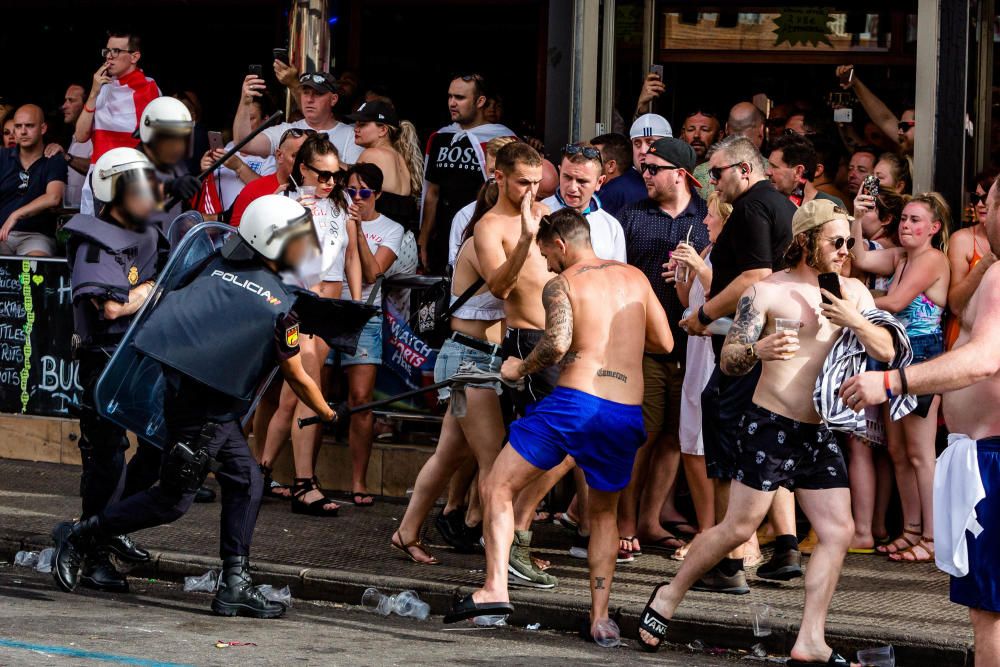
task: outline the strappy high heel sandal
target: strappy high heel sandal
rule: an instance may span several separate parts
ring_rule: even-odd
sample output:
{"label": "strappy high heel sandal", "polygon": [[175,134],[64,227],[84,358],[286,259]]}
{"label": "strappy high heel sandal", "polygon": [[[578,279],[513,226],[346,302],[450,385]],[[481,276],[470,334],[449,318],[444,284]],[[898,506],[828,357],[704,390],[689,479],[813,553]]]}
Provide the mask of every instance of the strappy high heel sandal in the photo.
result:
{"label": "strappy high heel sandal", "polygon": [[291,498],[291,494],[280,493],[280,491],[288,491],[292,490],[289,486],[275,481],[272,476],[273,469],[259,463],[259,468],[264,478],[263,495],[265,497],[283,500],[287,500]]}
{"label": "strappy high heel sandal", "polygon": [[293,513],[322,517],[337,517],[340,506],[330,509],[325,506],[335,502],[324,495],[320,499],[307,503],[303,499],[305,495],[314,490],[320,490],[313,478],[296,478],[292,491],[292,500],[291,504]]}

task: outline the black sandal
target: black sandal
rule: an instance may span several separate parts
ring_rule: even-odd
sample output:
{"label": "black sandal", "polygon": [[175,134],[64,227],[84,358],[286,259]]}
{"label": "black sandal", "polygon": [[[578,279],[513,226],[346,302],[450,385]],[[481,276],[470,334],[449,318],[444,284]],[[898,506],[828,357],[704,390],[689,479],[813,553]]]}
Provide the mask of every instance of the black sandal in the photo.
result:
{"label": "black sandal", "polygon": [[813,665],[819,665],[827,667],[849,667],[851,663],[846,659],[834,651],[827,661],[803,661],[789,658],[786,664],[789,667],[807,667]]}
{"label": "black sandal", "polygon": [[443,621],[446,625],[480,616],[502,615],[506,617],[514,613],[514,607],[508,602],[494,602],[476,603],[473,599],[471,594],[455,601],[449,613],[445,615]]}
{"label": "black sandal", "polygon": [[639,642],[643,650],[647,652],[653,653],[657,652],[664,642],[668,629],[669,620],[654,610],[651,605],[660,589],[669,584],[665,582],[655,587],[640,617],[640,621],[639,626],[640,630],[644,630],[655,638],[659,640],[657,644],[651,644],[644,641],[641,635],[638,635]]}
{"label": "black sandal", "polygon": [[272,477],[272,469],[259,463],[259,467],[264,479],[263,494],[264,497],[272,498],[282,500],[288,500],[292,498],[291,494],[287,495],[276,492],[279,490],[291,490],[290,486],[276,482]]}
{"label": "black sandal", "polygon": [[300,499],[311,491],[319,489],[314,478],[296,478],[292,491],[292,513],[323,517],[337,517],[340,506],[330,509],[325,505],[335,502],[326,496],[308,503]]}

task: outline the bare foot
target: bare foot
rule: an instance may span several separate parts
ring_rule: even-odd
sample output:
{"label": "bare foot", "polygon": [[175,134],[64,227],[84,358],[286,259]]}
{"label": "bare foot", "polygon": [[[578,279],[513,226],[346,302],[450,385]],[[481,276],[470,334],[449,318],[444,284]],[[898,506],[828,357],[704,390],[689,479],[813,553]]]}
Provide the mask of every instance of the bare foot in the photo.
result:
{"label": "bare foot", "polygon": [[490,602],[509,602],[509,595],[506,590],[500,591],[487,591],[484,589],[478,589],[472,593],[472,600],[478,604]]}
{"label": "bare foot", "polygon": [[[790,652],[790,658],[804,662],[814,662],[817,664],[826,664],[833,655],[835,651],[825,644],[813,647],[804,647],[800,648],[797,643]],[[851,667],[855,667],[858,663],[850,662]]]}

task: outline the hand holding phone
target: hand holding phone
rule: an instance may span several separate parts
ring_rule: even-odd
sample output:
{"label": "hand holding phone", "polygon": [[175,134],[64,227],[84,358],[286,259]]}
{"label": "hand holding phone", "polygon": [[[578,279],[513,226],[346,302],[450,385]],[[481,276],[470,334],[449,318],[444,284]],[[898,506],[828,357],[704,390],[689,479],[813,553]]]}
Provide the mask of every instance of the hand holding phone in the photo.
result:
{"label": "hand holding phone", "polygon": [[[839,275],[833,272],[819,274],[818,279],[819,287],[834,295],[836,298],[841,299],[843,298],[841,293]],[[823,294],[822,299],[823,303],[829,304],[832,302]]]}
{"label": "hand holding phone", "polygon": [[840,85],[843,89],[848,89],[852,86],[854,73],[853,65],[842,65],[837,68],[836,73],[838,77]]}
{"label": "hand holding phone", "polygon": [[224,143],[222,133],[218,131],[209,131],[207,134],[210,147],[213,151],[224,148]]}
{"label": "hand holding phone", "polygon": [[253,75],[259,78],[262,78],[262,66],[259,64],[251,64],[248,69],[248,73]]}
{"label": "hand holding phone", "polygon": [[658,64],[654,64],[650,66],[650,73],[656,75],[660,81],[664,81],[664,69],[663,65]]}
{"label": "hand holding phone", "polygon": [[274,48],[272,51],[274,60],[279,61],[286,65],[290,64],[289,63],[289,52],[287,48]]}
{"label": "hand holding phone", "polygon": [[879,195],[879,189],[880,183],[878,177],[872,174],[865,177],[862,186],[862,191],[876,199]]}

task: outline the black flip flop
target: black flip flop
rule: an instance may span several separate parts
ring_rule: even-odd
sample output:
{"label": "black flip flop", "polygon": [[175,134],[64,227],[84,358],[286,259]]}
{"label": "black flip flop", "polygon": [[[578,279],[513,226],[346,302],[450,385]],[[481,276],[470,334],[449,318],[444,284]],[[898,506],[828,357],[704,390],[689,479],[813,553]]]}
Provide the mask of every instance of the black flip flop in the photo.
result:
{"label": "black flip flop", "polygon": [[660,589],[669,584],[665,582],[655,587],[639,619],[639,628],[650,634],[655,638],[659,640],[657,644],[653,645],[648,643],[643,640],[641,635],[637,636],[640,645],[644,651],[652,653],[657,652],[664,642],[668,628],[669,620],[651,608],[651,605]]}
{"label": "black flip flop", "polygon": [[[355,507],[364,508],[372,507],[375,503],[375,498],[373,494],[365,493],[352,493],[352,502]],[[359,497],[362,501],[370,498],[372,502],[358,502]]]}
{"label": "black flip flop", "polygon": [[[646,541],[642,542],[644,548],[649,551],[659,552],[667,555],[671,555],[688,543],[683,538],[673,535],[669,535],[654,541]],[[681,543],[679,546],[668,545],[664,543],[673,540]]]}
{"label": "black flip flop", "polygon": [[815,661],[802,661],[790,658],[786,663],[787,667],[807,667],[811,666],[836,667],[850,667],[850,662],[834,650],[827,661],[823,662]]}
{"label": "black flip flop", "polygon": [[496,602],[476,603],[473,599],[471,593],[454,603],[450,612],[444,616],[443,623],[450,624],[480,616],[502,615],[506,616],[514,613],[514,607],[509,602]]}

